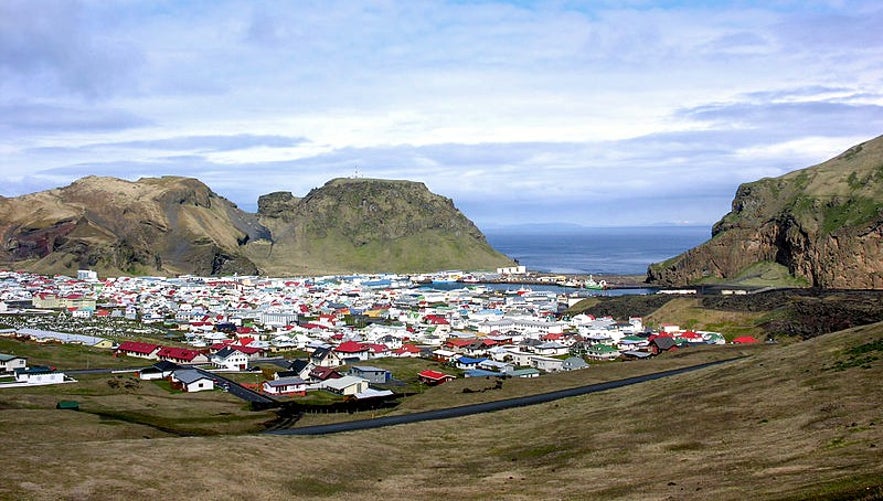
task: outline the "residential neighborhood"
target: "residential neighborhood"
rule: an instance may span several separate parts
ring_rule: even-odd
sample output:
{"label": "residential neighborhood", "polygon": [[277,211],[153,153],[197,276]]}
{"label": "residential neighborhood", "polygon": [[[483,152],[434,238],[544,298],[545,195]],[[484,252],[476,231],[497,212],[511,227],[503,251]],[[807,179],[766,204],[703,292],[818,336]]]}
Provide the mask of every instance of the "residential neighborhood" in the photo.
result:
{"label": "residential neighborhood", "polygon": [[[721,333],[688,330],[668,324],[649,330],[637,316],[626,320],[562,314],[574,298],[556,291],[489,287],[473,282],[440,287],[423,275],[417,280],[389,274],[290,278],[244,277],[123,277],[99,279],[95,273],[84,269],[76,277],[46,276],[10,271],[0,272],[0,322],[7,326],[0,335],[25,342],[74,344],[108,350],[116,357],[130,360],[142,380],[164,379],[181,392],[227,390],[229,383],[217,375],[254,372],[261,377],[249,385],[253,391],[274,398],[302,398],[315,391],[324,391],[344,398],[363,399],[393,396],[402,376],[382,367],[384,360],[421,359],[433,364],[406,377],[429,387],[461,377],[533,378],[552,373],[585,370],[593,364],[619,360],[641,360],[694,345],[726,343]],[[44,368],[32,371],[24,358],[0,353],[0,370],[20,382],[63,382],[66,378]]]}

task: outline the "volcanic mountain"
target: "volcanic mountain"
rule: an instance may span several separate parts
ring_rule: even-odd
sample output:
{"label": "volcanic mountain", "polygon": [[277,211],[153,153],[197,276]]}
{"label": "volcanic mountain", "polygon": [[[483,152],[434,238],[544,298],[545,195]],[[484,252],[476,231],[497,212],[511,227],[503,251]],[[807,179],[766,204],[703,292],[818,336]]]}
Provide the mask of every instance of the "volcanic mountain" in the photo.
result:
{"label": "volcanic mountain", "polygon": [[479,230],[448,199],[431,193],[420,183],[363,179],[333,180],[300,200],[289,193],[275,193],[259,198],[260,214],[246,213],[196,179],[176,177],[144,178],[132,182],[114,178],[89,176],[64,187],[12,198],[0,198],[0,263],[43,273],[70,273],[79,268],[91,268],[103,275],[136,274],[172,275],[177,274],[215,275],[236,273],[311,274],[344,272],[433,271],[446,268],[485,269],[510,263],[507,258],[490,247]]}
{"label": "volcanic mountain", "polygon": [[883,136],[852,147],[837,157],[820,164],[775,178],[767,178],[741,185],[738,189],[730,212],[713,226],[711,240],[676,257],[649,267],[647,282],[663,285],[684,285],[698,283],[759,283],[803,285],[825,288],[883,288],[883,253],[880,248],[883,235]]}

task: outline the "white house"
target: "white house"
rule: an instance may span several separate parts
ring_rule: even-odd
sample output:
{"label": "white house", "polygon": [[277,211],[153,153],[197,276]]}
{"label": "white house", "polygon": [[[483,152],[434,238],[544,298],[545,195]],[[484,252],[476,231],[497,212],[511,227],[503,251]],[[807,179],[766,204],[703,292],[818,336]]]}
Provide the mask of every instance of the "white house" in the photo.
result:
{"label": "white house", "polygon": [[246,354],[234,348],[227,346],[215,353],[211,358],[211,363],[218,367],[233,371],[242,371],[248,369],[249,358]]}
{"label": "white house", "polygon": [[343,377],[335,379],[329,379],[323,382],[321,386],[325,390],[342,395],[353,395],[364,392],[369,387],[369,383],[367,380],[357,377],[348,375]]}
{"label": "white house", "polygon": [[0,372],[13,372],[17,369],[24,369],[27,365],[27,360],[23,357],[13,355],[0,353]]}
{"label": "white house", "polygon": [[56,372],[47,367],[33,367],[31,368],[21,368],[15,370],[15,381],[25,383],[39,385],[64,383],[65,375],[63,372]]}
{"label": "white house", "polygon": [[295,376],[289,376],[267,381],[265,381],[262,385],[264,392],[276,395],[292,395],[296,394],[302,396],[306,394],[307,384],[302,378]]}
{"label": "white house", "polygon": [[214,390],[214,381],[198,371],[190,369],[183,370],[178,370],[172,373],[171,378],[172,382],[177,384],[184,392],[193,392]]}
{"label": "white house", "polygon": [[531,359],[531,366],[546,372],[558,372],[563,370],[563,360],[555,358],[540,356],[533,356]]}

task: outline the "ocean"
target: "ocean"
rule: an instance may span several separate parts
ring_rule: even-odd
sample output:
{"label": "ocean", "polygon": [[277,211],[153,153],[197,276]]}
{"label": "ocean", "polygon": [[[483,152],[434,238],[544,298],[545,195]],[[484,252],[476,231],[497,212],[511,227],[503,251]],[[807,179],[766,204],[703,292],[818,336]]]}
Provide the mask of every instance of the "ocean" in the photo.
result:
{"label": "ocean", "polygon": [[493,229],[483,232],[494,248],[525,266],[530,271],[561,274],[627,275],[644,275],[651,263],[664,261],[708,240],[711,235],[710,226],[663,226],[588,228],[569,226],[563,229],[547,228],[517,228]]}

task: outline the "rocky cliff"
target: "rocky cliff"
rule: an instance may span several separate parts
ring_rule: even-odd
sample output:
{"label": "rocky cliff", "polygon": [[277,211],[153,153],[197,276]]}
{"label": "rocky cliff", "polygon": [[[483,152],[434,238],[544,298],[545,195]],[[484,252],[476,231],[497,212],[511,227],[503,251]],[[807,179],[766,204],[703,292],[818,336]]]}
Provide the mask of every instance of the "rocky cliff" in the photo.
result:
{"label": "rocky cliff", "polygon": [[70,273],[80,268],[90,268],[104,275],[139,274],[308,274],[362,271],[433,271],[451,267],[471,269],[491,268],[509,261],[490,247],[479,230],[445,198],[430,193],[422,184],[402,181],[358,180],[334,180],[301,199],[283,191],[260,197],[258,214],[247,214],[197,180],[177,177],[147,178],[132,182],[113,178],[89,176],[65,187],[13,198],[0,198],[0,264],[47,273]]}
{"label": "rocky cliff", "polygon": [[7,264],[47,273],[66,273],[79,268],[91,268],[106,274],[192,274],[257,273],[257,267],[240,253],[240,248],[252,239],[269,238],[269,232],[259,224],[256,217],[245,213],[197,180],[177,177],[150,178],[132,182],[114,178],[89,176],[64,187],[19,197],[0,200],[0,238],[3,244],[0,259]]}
{"label": "rocky cliff", "polygon": [[492,248],[478,228],[458,210],[450,199],[431,193],[423,183],[396,180],[360,179],[334,179],[299,199],[289,193],[279,192],[263,196],[258,200],[260,223],[270,229],[273,235],[273,243],[262,242],[249,246],[249,256],[271,275],[294,271],[313,274],[335,271],[362,272],[368,271],[409,272],[435,271],[452,268],[463,269],[490,269],[511,264],[510,260]]}
{"label": "rocky cliff", "polygon": [[649,266],[647,282],[671,286],[700,283],[733,282],[770,279],[774,282],[829,288],[883,288],[883,253],[880,246],[883,233],[883,136],[853,147],[842,154],[821,164],[774,178],[767,178],[741,185],[738,189],[730,212],[714,225],[710,241],[670,260]]}

